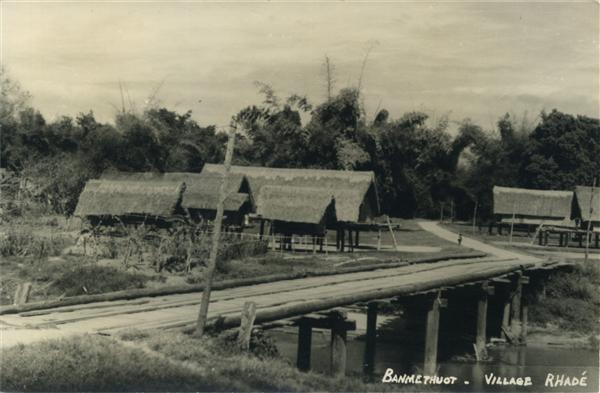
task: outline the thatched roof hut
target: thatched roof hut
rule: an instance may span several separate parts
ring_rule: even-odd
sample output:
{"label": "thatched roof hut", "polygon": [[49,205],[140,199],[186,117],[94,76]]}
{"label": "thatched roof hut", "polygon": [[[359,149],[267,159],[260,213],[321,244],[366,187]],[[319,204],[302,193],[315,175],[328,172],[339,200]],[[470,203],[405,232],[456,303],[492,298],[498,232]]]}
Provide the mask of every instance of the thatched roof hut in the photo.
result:
{"label": "thatched roof hut", "polygon": [[139,181],[124,180],[120,181],[102,180],[89,180],[80,196],[75,212],[75,216],[83,217],[96,216],[127,216],[132,215],[143,216],[170,217],[177,212],[185,186],[183,182]]}
{"label": "thatched roof hut", "polygon": [[571,214],[574,195],[572,191],[540,190],[494,186],[493,190],[494,202],[494,214],[502,217],[502,222],[511,222],[513,213],[516,217],[515,223],[529,224],[538,225],[543,223],[547,225],[566,225],[571,226]]}
{"label": "thatched roof hut", "polygon": [[[600,189],[595,188],[592,195],[592,187],[584,186],[576,186],[575,192],[577,207],[577,216],[580,217],[582,222],[586,222],[591,221],[596,226],[600,225]],[[592,211],[590,215],[590,210]]]}
{"label": "thatched roof hut", "polygon": [[[185,183],[186,188],[183,194],[182,205],[183,209],[210,210],[216,210],[222,178],[221,174],[211,173],[167,172],[163,173],[155,172],[111,172],[104,173],[100,179],[104,179],[118,181],[144,181]],[[245,176],[238,174],[232,174],[228,177],[226,195],[227,195],[224,206],[225,211],[237,211],[245,204],[252,204],[253,200],[251,194],[249,184]]]}
{"label": "thatched roof hut", "polygon": [[328,220],[335,222],[336,211],[334,198],[330,190],[318,188],[306,187],[276,186],[264,186],[257,201],[257,214],[265,219],[282,221],[287,222],[313,224],[325,224]]}
{"label": "thatched roof hut", "polygon": [[[232,175],[243,175],[247,178],[255,199],[259,200],[265,186],[277,186],[299,188],[307,188],[328,190],[324,193],[315,194],[315,197],[331,196],[335,197],[337,219],[342,222],[357,223],[369,221],[379,213],[379,205],[374,173],[369,171],[350,171],[307,169],[274,168],[242,166],[231,166]],[[206,164],[203,169],[202,173],[223,173],[224,165]],[[321,203],[327,203],[326,199]],[[295,197],[295,202],[299,202]]]}

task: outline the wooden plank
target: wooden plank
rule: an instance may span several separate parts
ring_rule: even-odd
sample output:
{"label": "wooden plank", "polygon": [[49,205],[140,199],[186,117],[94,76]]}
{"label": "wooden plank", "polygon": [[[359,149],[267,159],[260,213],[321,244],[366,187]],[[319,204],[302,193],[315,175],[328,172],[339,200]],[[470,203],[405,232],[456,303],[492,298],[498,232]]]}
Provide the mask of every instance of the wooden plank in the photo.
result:
{"label": "wooden plank", "polygon": [[252,302],[245,302],[242,310],[241,317],[241,322],[237,340],[239,348],[243,351],[248,351],[250,346],[250,342],[252,331],[253,326],[256,316],[256,303]]}

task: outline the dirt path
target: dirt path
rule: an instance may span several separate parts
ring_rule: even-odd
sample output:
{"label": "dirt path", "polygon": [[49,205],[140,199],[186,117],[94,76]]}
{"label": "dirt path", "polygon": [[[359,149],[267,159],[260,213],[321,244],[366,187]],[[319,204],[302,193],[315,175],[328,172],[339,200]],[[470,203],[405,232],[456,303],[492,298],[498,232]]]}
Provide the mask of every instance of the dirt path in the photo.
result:
{"label": "dirt path", "polygon": [[[504,258],[520,260],[526,262],[540,262],[543,260],[532,256],[520,253],[519,253],[490,245],[463,235],[462,246],[474,249],[500,258]],[[418,223],[421,228],[445,240],[453,242],[457,242],[458,234],[441,227],[437,222],[429,221],[419,221]]]}

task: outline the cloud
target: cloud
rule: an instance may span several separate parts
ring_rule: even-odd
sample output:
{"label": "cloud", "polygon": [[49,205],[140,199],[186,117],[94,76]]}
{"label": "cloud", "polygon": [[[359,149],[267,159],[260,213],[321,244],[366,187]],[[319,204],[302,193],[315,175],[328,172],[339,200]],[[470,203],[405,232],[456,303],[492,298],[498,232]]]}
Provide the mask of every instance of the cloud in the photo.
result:
{"label": "cloud", "polygon": [[231,116],[245,106],[260,101],[253,80],[269,82],[282,95],[298,92],[317,102],[325,96],[321,66],[324,56],[328,55],[336,68],[337,88],[356,84],[367,47],[373,40],[378,43],[371,53],[363,77],[365,104],[371,112],[381,105],[397,116],[408,110],[425,107],[437,113],[452,111],[455,117],[470,117],[484,124],[510,109],[536,111],[543,107],[559,105],[559,109],[598,117],[599,24],[597,3],[584,3],[250,3],[6,3],[2,5],[3,30],[2,39],[3,61],[12,73],[34,95],[34,103],[47,115],[72,114],[93,109],[101,120],[110,120],[114,115],[113,105],[120,103],[119,80],[123,83],[132,100],[141,106],[150,93],[164,80],[158,95],[164,105],[182,110],[193,109],[195,117],[205,123],[227,124]]}

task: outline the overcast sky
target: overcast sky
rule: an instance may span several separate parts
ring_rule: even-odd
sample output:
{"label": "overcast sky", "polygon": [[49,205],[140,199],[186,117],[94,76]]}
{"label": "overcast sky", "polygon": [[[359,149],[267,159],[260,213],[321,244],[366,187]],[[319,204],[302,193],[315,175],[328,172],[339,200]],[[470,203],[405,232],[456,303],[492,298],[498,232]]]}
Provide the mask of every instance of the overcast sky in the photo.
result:
{"label": "overcast sky", "polygon": [[367,48],[372,47],[363,76],[363,89],[368,116],[379,107],[388,109],[394,118],[409,110],[424,110],[436,117],[449,112],[453,121],[469,117],[488,129],[503,112],[530,113],[534,117],[543,108],[599,117],[599,7],[597,2],[564,3],[349,3],[146,3],[6,3],[2,3],[2,61],[10,73],[34,97],[32,102],[48,119],[92,110],[101,121],[111,121],[121,103],[119,80],[134,105],[141,111],[147,98],[162,84],[156,96],[164,106],[180,111],[193,110],[193,117],[202,124],[227,125],[231,116],[245,106],[261,102],[254,81],[269,83],[282,97],[294,93],[305,95],[314,103],[322,102],[325,92],[322,64],[326,54],[335,66],[336,89],[356,84]]}

